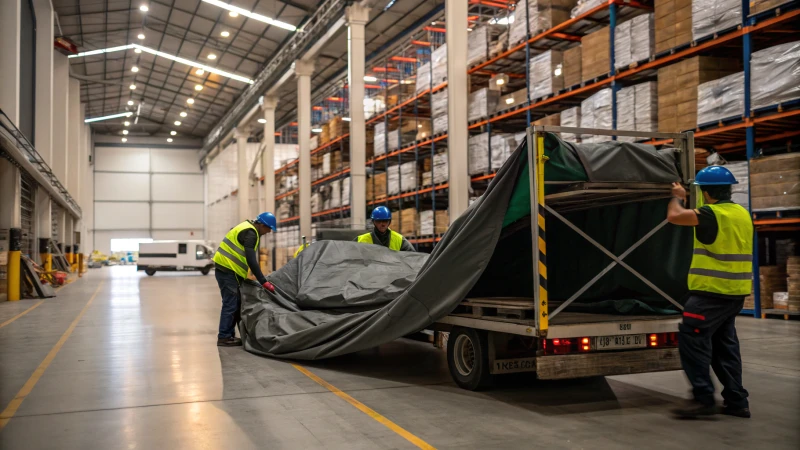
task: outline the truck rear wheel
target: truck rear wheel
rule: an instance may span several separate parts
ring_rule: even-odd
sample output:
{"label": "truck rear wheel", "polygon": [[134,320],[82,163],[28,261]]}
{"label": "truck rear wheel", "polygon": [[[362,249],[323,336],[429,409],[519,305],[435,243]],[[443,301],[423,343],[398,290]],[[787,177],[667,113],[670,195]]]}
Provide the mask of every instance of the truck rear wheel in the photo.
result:
{"label": "truck rear wheel", "polygon": [[461,327],[455,327],[451,330],[448,340],[447,353],[448,365],[452,378],[459,387],[473,391],[485,388],[490,384],[491,377],[488,359],[488,334],[484,331]]}
{"label": "truck rear wheel", "polygon": [[156,272],[156,270],[154,269],[146,269],[145,272],[148,276],[153,276]]}

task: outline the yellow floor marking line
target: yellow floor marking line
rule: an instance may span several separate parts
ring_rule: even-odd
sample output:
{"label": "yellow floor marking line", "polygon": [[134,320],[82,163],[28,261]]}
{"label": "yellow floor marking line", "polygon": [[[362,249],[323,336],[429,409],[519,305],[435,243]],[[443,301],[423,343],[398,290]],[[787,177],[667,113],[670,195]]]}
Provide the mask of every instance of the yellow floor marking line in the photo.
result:
{"label": "yellow floor marking line", "polygon": [[13,322],[21,317],[25,315],[39,306],[45,301],[41,300],[29,308],[8,320],[2,323],[0,323],[0,328],[2,328]]}
{"label": "yellow floor marking line", "polygon": [[99,292],[103,284],[102,280],[92,296],[58,341],[19,391],[14,398],[0,414],[0,431],[2,431],[17,411],[25,399],[31,392],[39,380],[43,375],[73,331]]}
{"label": "yellow floor marking line", "polygon": [[409,432],[383,416],[357,400],[319,377],[305,368],[296,364],[292,364],[293,367],[320,385],[324,387],[359,410],[404,438],[408,441],[421,449],[430,450],[435,450],[435,448],[416,436]]}

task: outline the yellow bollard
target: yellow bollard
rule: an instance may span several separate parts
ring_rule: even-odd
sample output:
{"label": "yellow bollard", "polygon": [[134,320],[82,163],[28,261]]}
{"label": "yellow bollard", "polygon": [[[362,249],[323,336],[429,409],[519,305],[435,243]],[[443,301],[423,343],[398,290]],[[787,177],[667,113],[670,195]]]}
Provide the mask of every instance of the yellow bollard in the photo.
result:
{"label": "yellow bollard", "polygon": [[7,279],[8,283],[8,301],[19,301],[21,297],[21,251],[17,250],[7,252],[8,253]]}
{"label": "yellow bollard", "polygon": [[44,270],[48,272],[52,271],[52,254],[48,253],[41,253],[40,256]]}
{"label": "yellow bollard", "polygon": [[79,253],[77,254],[78,262],[78,276],[81,277],[85,270],[84,265],[84,257],[83,253]]}

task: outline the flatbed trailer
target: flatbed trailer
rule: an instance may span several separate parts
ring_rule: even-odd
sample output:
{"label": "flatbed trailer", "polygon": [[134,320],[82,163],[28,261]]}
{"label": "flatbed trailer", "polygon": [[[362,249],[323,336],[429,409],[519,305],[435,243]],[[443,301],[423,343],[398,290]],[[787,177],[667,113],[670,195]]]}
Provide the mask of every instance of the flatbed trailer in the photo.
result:
{"label": "flatbed trailer", "polygon": [[[533,264],[534,298],[467,298],[453,312],[433,325],[436,346],[447,347],[448,365],[453,379],[462,388],[473,390],[487,387],[492,375],[521,372],[535,372],[538,379],[562,379],[664,371],[681,369],[677,346],[677,333],[681,315],[619,315],[570,312],[564,310],[604,275],[619,264],[681,310],[679,303],[625,262],[624,258],[668,223],[665,219],[619,256],[613,254],[564,217],[563,213],[620,204],[646,201],[671,197],[671,184],[631,182],[544,182],[544,132],[585,135],[628,136],[644,139],[672,139],[682,168],[682,183],[689,185],[695,174],[693,133],[657,133],[547,126],[534,126],[527,129],[528,154],[531,194],[531,220],[532,246]],[[565,301],[549,302],[547,288],[547,252],[561,251],[557,248],[546,248],[545,215],[561,221],[612,259],[611,263]],[[545,195],[544,186],[553,184],[563,185],[559,192]],[[690,205],[694,208],[694,195]]]}

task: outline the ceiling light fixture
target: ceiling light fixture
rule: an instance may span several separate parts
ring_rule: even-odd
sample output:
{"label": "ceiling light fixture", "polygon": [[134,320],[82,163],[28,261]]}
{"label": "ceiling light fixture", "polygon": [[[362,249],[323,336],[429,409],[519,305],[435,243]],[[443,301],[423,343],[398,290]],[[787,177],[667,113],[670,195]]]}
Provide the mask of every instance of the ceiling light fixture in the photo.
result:
{"label": "ceiling light fixture", "polygon": [[260,14],[254,13],[246,10],[223,2],[218,0],[202,0],[203,2],[211,4],[230,11],[229,15],[232,17],[236,17],[240,14],[249,18],[256,20],[291,31],[296,31],[297,28],[293,25],[264,16]]}
{"label": "ceiling light fixture", "polygon": [[128,135],[129,131],[126,129],[125,128],[122,132],[123,135]]}
{"label": "ceiling light fixture", "polygon": [[268,122],[267,121],[265,118],[259,118],[258,121],[258,123],[264,124]]}
{"label": "ceiling light fixture", "polygon": [[125,137],[124,137],[120,140],[124,143],[127,142],[127,138]]}
{"label": "ceiling light fixture", "polygon": [[226,38],[230,36],[230,33],[227,31],[223,31],[219,34],[223,37]]}
{"label": "ceiling light fixture", "polygon": [[149,7],[146,5],[141,5],[139,9],[144,12],[148,12],[149,11]]}
{"label": "ceiling light fixture", "polygon": [[314,133],[320,133],[322,132],[322,128],[313,128],[310,130]]}
{"label": "ceiling light fixture", "polygon": [[135,53],[141,53],[142,51],[174,61],[183,64],[203,69],[205,71],[250,84],[254,84],[254,81],[246,77],[221,70],[193,61],[156,50],[136,44],[130,44],[128,45],[82,52],[74,55],[69,55],[68,58],[75,58],[126,50],[131,48],[135,49]]}
{"label": "ceiling light fixture", "polygon": [[195,100],[192,98],[188,98],[187,101],[188,105],[189,103],[190,105],[195,103]]}
{"label": "ceiling light fixture", "polygon": [[173,139],[172,138],[167,138],[167,142],[171,142],[169,143],[173,142]]}
{"label": "ceiling light fixture", "polygon": [[202,69],[197,69],[195,73],[197,74],[195,75],[201,76],[206,72]]}
{"label": "ceiling light fixture", "polygon": [[349,117],[345,117],[341,119],[344,121],[349,122],[351,121],[351,118]]}
{"label": "ceiling light fixture", "polygon": [[181,122],[179,121],[175,121],[174,124],[176,126],[180,126],[181,124]]}
{"label": "ceiling light fixture", "polygon": [[127,103],[127,105],[132,106],[134,105],[134,101],[133,100],[129,100]]}
{"label": "ceiling light fixture", "polygon": [[130,126],[130,121],[125,121],[124,124],[125,128],[126,127]]}
{"label": "ceiling light fixture", "polygon": [[122,117],[129,117],[134,114],[131,112],[125,112],[123,113],[115,114],[107,116],[97,117],[93,118],[85,119],[84,123],[89,123],[107,120]]}
{"label": "ceiling light fixture", "polygon": [[170,135],[174,136],[178,133],[177,132],[173,130],[173,131],[170,132]]}
{"label": "ceiling light fixture", "polygon": [[217,56],[213,53],[211,53],[206,57],[211,60],[217,59],[216,58]]}
{"label": "ceiling light fixture", "polygon": [[137,38],[141,40],[145,39],[145,35],[142,33],[141,33],[137,35]]}
{"label": "ceiling light fixture", "polygon": [[201,91],[203,88],[203,86],[199,84],[198,83],[195,87],[196,92],[197,91]]}
{"label": "ceiling light fixture", "polygon": [[187,117],[188,114],[186,113],[188,112],[182,111],[179,115],[182,117]]}
{"label": "ceiling light fixture", "polygon": [[378,80],[376,77],[372,76],[364,76],[364,81],[370,82],[374,82]]}
{"label": "ceiling light fixture", "polygon": [[137,73],[139,70],[139,68],[135,66],[134,65],[131,69],[132,72]]}
{"label": "ceiling light fixture", "polygon": [[134,90],[136,89],[136,85],[134,84],[132,84],[129,86],[130,90]]}

